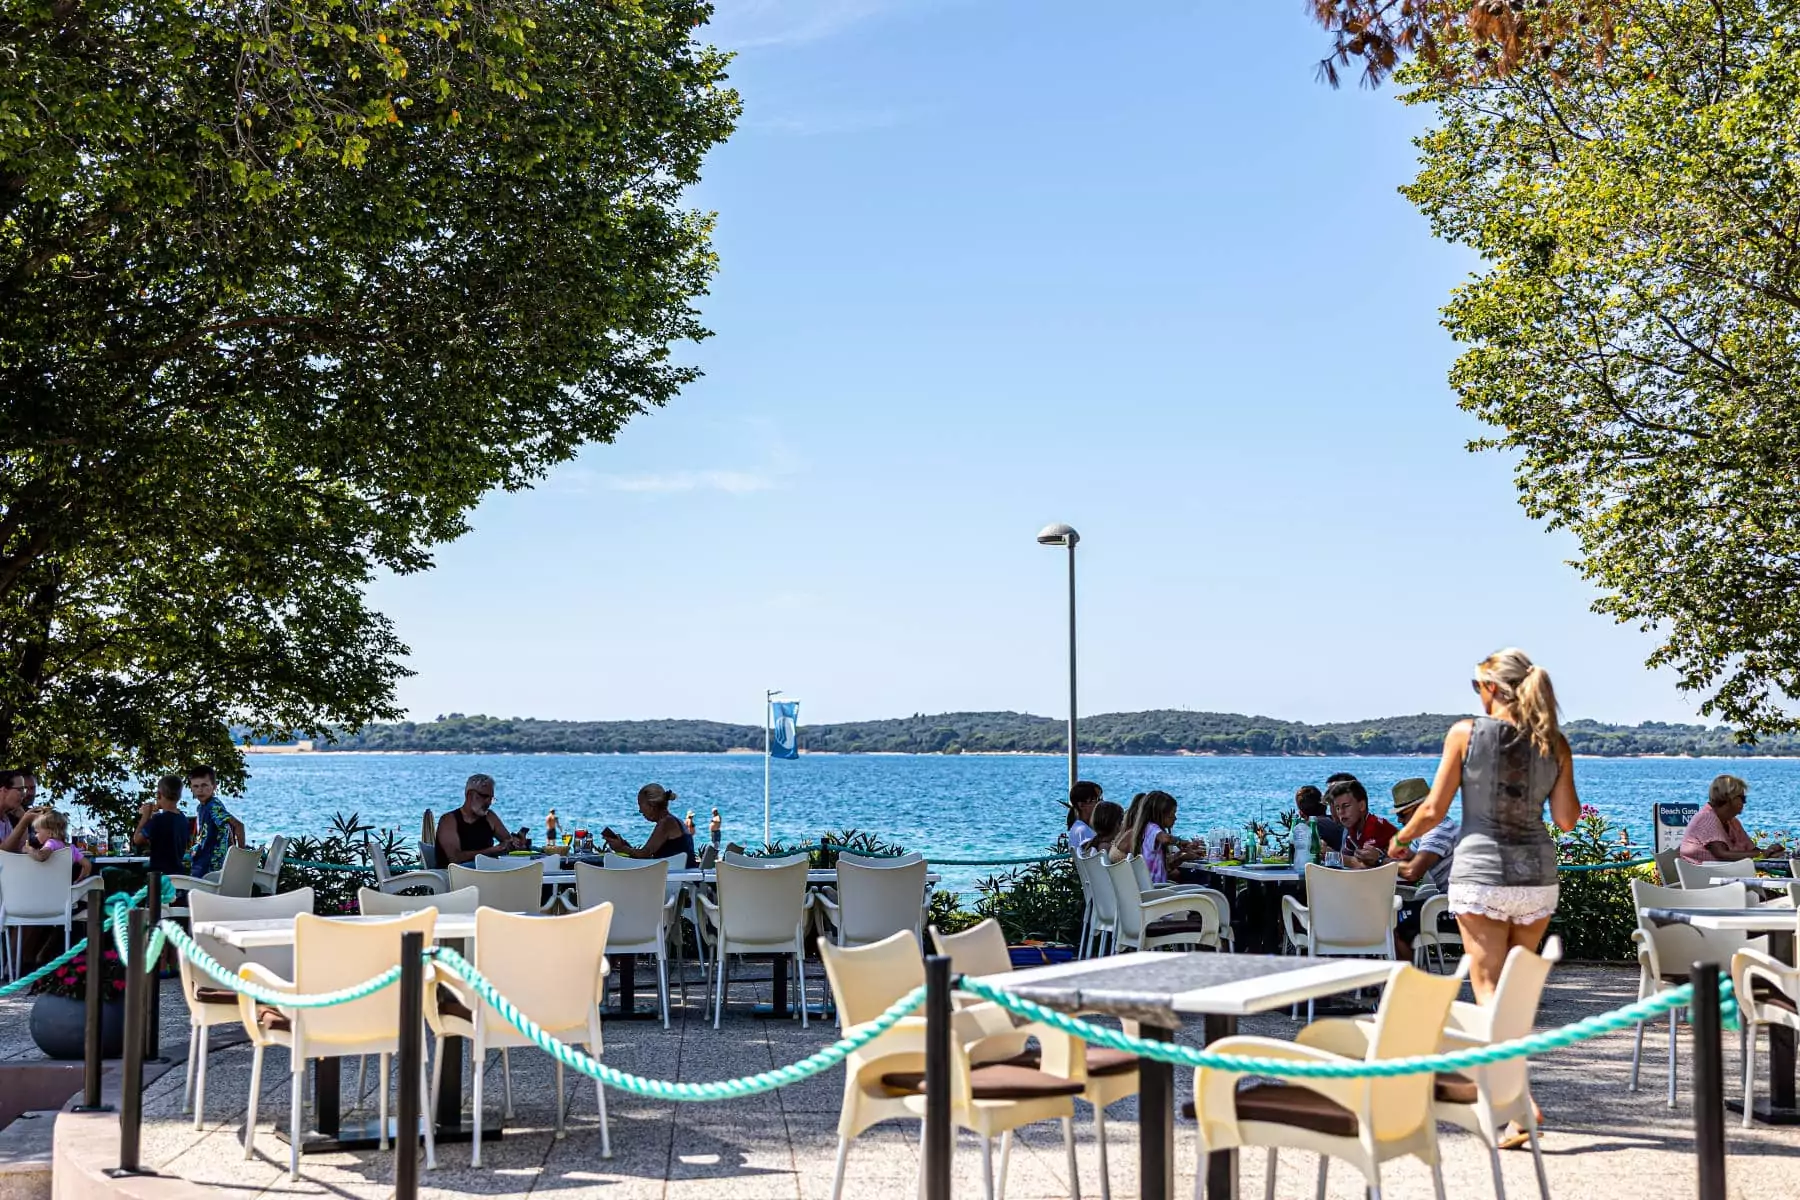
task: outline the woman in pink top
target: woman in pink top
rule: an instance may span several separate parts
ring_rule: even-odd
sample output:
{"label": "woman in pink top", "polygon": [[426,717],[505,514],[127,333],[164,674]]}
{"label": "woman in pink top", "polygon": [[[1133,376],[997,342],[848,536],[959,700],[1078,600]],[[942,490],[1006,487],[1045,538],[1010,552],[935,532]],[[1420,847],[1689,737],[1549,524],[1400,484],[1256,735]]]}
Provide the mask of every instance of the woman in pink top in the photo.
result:
{"label": "woman in pink top", "polygon": [[1691,863],[1723,862],[1781,856],[1785,850],[1779,843],[1766,848],[1759,848],[1744,830],[1738,818],[1746,805],[1747,784],[1740,778],[1730,775],[1719,775],[1710,785],[1708,803],[1700,809],[1685,829],[1679,853],[1682,859]]}

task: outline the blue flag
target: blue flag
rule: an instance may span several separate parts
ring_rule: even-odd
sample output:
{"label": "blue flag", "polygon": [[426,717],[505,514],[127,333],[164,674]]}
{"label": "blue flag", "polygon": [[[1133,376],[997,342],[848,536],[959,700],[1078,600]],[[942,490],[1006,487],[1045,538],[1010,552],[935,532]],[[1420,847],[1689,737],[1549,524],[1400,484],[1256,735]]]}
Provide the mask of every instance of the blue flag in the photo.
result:
{"label": "blue flag", "polygon": [[769,754],[773,758],[793,759],[798,757],[797,715],[798,711],[798,701],[772,701],[770,707],[770,731]]}

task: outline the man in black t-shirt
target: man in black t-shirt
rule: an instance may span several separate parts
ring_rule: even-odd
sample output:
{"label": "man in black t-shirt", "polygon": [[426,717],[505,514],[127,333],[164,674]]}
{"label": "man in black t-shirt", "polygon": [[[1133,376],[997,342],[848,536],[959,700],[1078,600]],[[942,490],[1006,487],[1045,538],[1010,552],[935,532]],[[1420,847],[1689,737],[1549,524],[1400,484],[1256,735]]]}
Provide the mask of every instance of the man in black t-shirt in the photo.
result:
{"label": "man in black t-shirt", "polygon": [[191,835],[191,827],[188,816],[179,809],[184,780],[178,775],[167,775],[158,782],[156,800],[141,807],[139,824],[133,838],[134,845],[147,848],[150,860],[149,870],[166,875],[186,873]]}

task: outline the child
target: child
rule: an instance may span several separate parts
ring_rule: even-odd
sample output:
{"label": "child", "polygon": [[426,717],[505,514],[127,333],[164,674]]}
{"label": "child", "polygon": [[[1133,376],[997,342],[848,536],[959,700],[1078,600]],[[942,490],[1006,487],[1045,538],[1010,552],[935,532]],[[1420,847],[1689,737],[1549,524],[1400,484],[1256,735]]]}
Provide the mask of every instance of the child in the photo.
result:
{"label": "child", "polygon": [[75,880],[85,879],[92,871],[93,865],[85,856],[80,848],[68,845],[68,824],[65,814],[52,810],[46,810],[39,813],[32,826],[39,842],[39,847],[30,851],[32,857],[39,862],[47,861],[56,851],[66,848],[70,850],[77,869]]}
{"label": "child", "polygon": [[191,834],[188,818],[179,810],[184,783],[180,774],[163,776],[158,782],[155,801],[140,807],[140,820],[133,837],[133,844],[147,849],[150,860],[149,870],[166,875],[186,873]]}

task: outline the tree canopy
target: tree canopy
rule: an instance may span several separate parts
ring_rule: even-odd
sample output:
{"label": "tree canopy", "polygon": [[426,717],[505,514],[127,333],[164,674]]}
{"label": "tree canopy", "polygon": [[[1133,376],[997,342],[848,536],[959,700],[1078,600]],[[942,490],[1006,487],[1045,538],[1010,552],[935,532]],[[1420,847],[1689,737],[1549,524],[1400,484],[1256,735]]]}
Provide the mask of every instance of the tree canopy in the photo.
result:
{"label": "tree canopy", "polygon": [[263,731],[357,725],[391,715],[404,646],[362,595],[375,571],[419,571],[488,491],[524,487],[588,442],[610,440],[629,418],[665,402],[694,375],[670,350],[705,334],[693,305],[714,271],[709,217],[683,205],[706,151],[730,133],[739,101],[723,84],[726,56],[694,40],[710,9],[698,0],[225,0],[0,0],[0,622],[0,761],[40,764],[51,787],[112,810],[149,775],[202,757],[240,777],[228,723]]}
{"label": "tree canopy", "polygon": [[[1496,429],[1481,445],[1514,454],[1520,501],[1531,515],[1580,539],[1580,570],[1602,590],[1598,611],[1657,632],[1651,663],[1675,668],[1682,687],[1703,698],[1701,711],[1754,734],[1797,727],[1793,702],[1800,693],[1800,264],[1800,46],[1790,20],[1757,0],[1651,0],[1631,6],[1605,63],[1559,80],[1534,66],[1471,86],[1409,67],[1412,102],[1437,106],[1436,124],[1421,138],[1422,172],[1406,191],[1440,235],[1478,251],[1484,265],[1444,309],[1445,326],[1466,348],[1451,372],[1462,406]],[[1504,563],[1483,563],[1484,587],[1506,588]]]}

